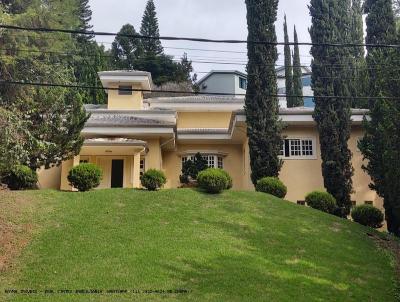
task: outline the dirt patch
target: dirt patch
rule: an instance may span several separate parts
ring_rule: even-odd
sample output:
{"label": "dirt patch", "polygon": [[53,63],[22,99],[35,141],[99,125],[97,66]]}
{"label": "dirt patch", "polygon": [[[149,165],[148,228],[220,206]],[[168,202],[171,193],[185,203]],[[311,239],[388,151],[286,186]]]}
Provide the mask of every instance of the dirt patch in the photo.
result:
{"label": "dirt patch", "polygon": [[31,219],[26,219],[26,213],[32,213],[32,209],[34,208],[35,202],[25,194],[18,192],[13,192],[2,190],[4,191],[0,191],[0,272],[4,272],[13,265],[14,260],[19,256],[24,247],[26,247],[29,242],[35,228],[35,227],[32,223],[28,222]]}

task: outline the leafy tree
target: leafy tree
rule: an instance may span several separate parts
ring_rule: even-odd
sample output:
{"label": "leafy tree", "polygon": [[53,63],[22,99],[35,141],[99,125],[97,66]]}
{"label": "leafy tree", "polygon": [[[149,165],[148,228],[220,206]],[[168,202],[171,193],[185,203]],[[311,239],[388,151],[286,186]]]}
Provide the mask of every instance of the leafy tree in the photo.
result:
{"label": "leafy tree", "polygon": [[[15,85],[1,84],[0,89],[0,106],[24,120],[24,126],[31,139],[23,147],[28,154],[27,163],[32,170],[43,166],[48,167],[59,164],[63,161],[79,153],[83,140],[80,133],[88,117],[83,108],[81,97],[78,91],[60,87],[49,88],[45,87],[35,87],[27,85]],[[10,51],[0,58],[1,73],[4,80],[13,80],[31,82],[41,82],[71,84],[76,83],[72,62],[58,58],[49,53],[22,53]],[[8,24],[24,25],[30,27],[58,27],[73,28],[77,26],[79,21],[74,14],[76,2],[71,0],[60,2],[56,1],[43,3],[39,0],[33,0],[17,14],[4,14],[0,12],[0,18]],[[58,52],[74,48],[75,42],[68,34],[54,33],[51,38],[47,34],[39,33],[17,33],[9,31],[2,31],[0,35],[0,41],[13,49],[35,49]],[[32,140],[36,143],[28,143]]]}
{"label": "leafy tree", "polygon": [[[310,49],[313,57],[312,67],[313,71],[312,78],[312,87],[314,91],[316,105],[314,113],[314,118],[318,126],[321,147],[322,167],[325,189],[336,198],[340,211],[337,215],[345,217],[350,213],[351,204],[352,182],[353,169],[351,162],[352,154],[348,147],[348,142],[350,135],[350,88],[347,79],[350,72],[348,63],[351,59],[351,54],[349,48],[343,47],[333,47],[322,45],[315,45]],[[351,40],[347,30],[351,25],[350,13],[351,5],[349,0],[329,0],[325,1],[311,0],[310,7],[310,12],[312,19],[312,25],[310,29],[311,40],[314,44],[333,43],[342,43]],[[335,65],[334,69],[329,65]],[[327,99],[326,96],[333,96]]]}
{"label": "leafy tree", "polygon": [[277,0],[246,0],[247,10],[248,36],[248,56],[249,60],[247,68],[248,74],[248,85],[245,103],[245,108],[247,120],[247,128],[250,151],[251,176],[254,186],[260,178],[271,176],[278,176],[282,163],[279,155],[282,144],[282,136],[281,138],[282,125],[279,119],[279,105],[278,100],[275,96],[277,92],[277,82],[275,68],[273,67],[278,57],[276,46],[272,45],[260,44],[252,43],[252,41],[266,41],[275,42],[277,41],[274,23],[276,21],[278,2]]}
{"label": "leafy tree", "polygon": [[28,162],[29,154],[26,146],[28,146],[35,143],[27,130],[26,122],[15,113],[0,107],[0,179],[8,171],[9,171],[15,166],[21,164],[25,164]]}
{"label": "leafy tree", "polygon": [[304,106],[303,92],[302,75],[302,70],[300,58],[300,54],[298,42],[298,37],[296,29],[296,27],[294,27],[294,44],[295,42],[293,57],[293,94],[297,97],[293,97],[293,107],[299,107]]}
{"label": "leafy tree", "polygon": [[285,14],[284,21],[284,40],[285,44],[284,48],[285,80],[286,91],[287,107],[296,107],[294,103],[293,96],[293,69],[292,64],[291,51],[289,43],[289,39],[287,25],[287,21],[286,16]]}
{"label": "leafy tree", "polygon": [[[364,120],[365,135],[359,143],[359,147],[367,162],[363,168],[368,172],[372,180],[370,187],[376,191],[384,200],[385,215],[387,223],[388,231],[400,237],[400,148],[400,93],[398,85],[391,80],[397,73],[396,67],[400,59],[398,50],[383,48],[367,47],[367,66],[374,66],[374,69],[368,67],[369,75],[369,94],[372,98],[369,103],[370,109],[370,121]],[[366,44],[394,44],[399,43],[399,39],[396,35],[396,26],[391,0],[366,0],[365,5],[365,11],[368,15],[366,20],[367,28]],[[376,97],[393,97],[397,99],[373,99]]]}
{"label": "leafy tree", "polygon": [[[354,97],[352,104],[352,107],[357,108],[368,108],[368,101],[361,99],[357,99],[357,97],[362,97],[367,96],[368,86],[368,76],[366,67],[365,52],[364,47],[353,47],[351,49],[353,57],[353,62],[350,64],[353,69],[352,76],[353,80],[352,83],[351,92]],[[362,3],[361,0],[352,0],[352,7],[351,40],[353,43],[360,44],[364,43],[363,13]]]}
{"label": "leafy tree", "polygon": [[122,69],[134,69],[136,60],[143,54],[143,50],[142,45],[139,39],[123,36],[121,35],[129,35],[133,36],[137,34],[134,27],[130,24],[125,24],[118,33],[113,43],[112,42],[111,54],[113,58],[111,63],[114,67]]}
{"label": "leafy tree", "polygon": [[[141,25],[140,34],[143,36],[159,37],[160,36],[159,32],[159,28],[155,5],[153,0],[148,0],[143,17]],[[159,55],[163,53],[163,48],[159,39],[142,39],[143,48],[146,55],[151,57],[154,56]]]}

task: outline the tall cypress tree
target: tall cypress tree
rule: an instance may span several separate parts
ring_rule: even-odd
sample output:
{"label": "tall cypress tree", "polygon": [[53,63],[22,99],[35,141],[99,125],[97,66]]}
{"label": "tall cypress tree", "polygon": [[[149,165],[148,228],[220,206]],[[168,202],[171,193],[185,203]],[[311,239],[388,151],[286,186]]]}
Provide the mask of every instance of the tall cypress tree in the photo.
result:
{"label": "tall cypress tree", "polygon": [[[367,96],[368,86],[368,76],[366,67],[365,52],[364,47],[360,46],[351,48],[353,58],[352,62],[349,63],[353,70],[352,75],[352,87],[351,91],[354,98],[352,103],[352,107],[357,108],[368,108],[368,101],[361,99],[357,99],[357,97],[362,97]],[[352,43],[359,44],[363,44],[364,42],[363,14],[362,1],[361,0],[352,0],[352,12],[351,35],[351,39]]]}
{"label": "tall cypress tree", "polygon": [[296,27],[294,27],[294,40],[295,46],[294,44],[293,63],[293,93],[296,97],[293,98],[294,107],[297,107],[304,106],[303,92],[302,75],[302,70],[300,58],[300,54],[298,42],[298,37],[296,29]]}
{"label": "tall cypress tree", "polygon": [[291,51],[289,43],[289,39],[287,25],[287,21],[286,16],[285,14],[284,21],[284,40],[285,44],[284,49],[284,53],[285,75],[286,96],[287,102],[287,107],[296,107],[293,100],[293,71],[291,55]]}
{"label": "tall cypress tree", "polygon": [[[347,79],[350,70],[348,66],[351,56],[349,48],[320,45],[315,45],[310,49],[313,57],[312,68],[312,85],[314,92],[316,105],[314,113],[314,118],[317,123],[320,139],[322,163],[322,171],[325,187],[335,198],[339,207],[337,215],[345,217],[349,214],[351,206],[352,180],[353,170],[351,163],[352,154],[348,147],[348,140],[350,136],[350,96],[350,88]],[[310,9],[312,24],[310,31],[311,39],[314,44],[333,43],[345,43],[350,41],[348,30],[351,23],[350,13],[351,7],[350,0],[311,0]],[[326,96],[333,96],[327,99]],[[335,68],[330,67],[335,64]]]}
{"label": "tall cypress tree", "polygon": [[[398,83],[392,80],[397,74],[396,66],[400,60],[399,50],[384,48],[368,47],[367,62],[369,76],[370,114],[370,121],[364,120],[366,133],[358,145],[368,163],[363,168],[370,174],[372,181],[371,188],[375,190],[384,200],[385,215],[387,223],[388,231],[400,237],[400,119],[400,93]],[[391,0],[367,0],[365,4],[365,11],[368,15],[366,20],[367,28],[366,44],[396,44],[400,42],[396,34],[396,27]],[[385,99],[376,100],[374,97],[393,97],[398,98],[393,100]]]}
{"label": "tall cypress tree", "polygon": [[248,38],[248,85],[245,104],[245,108],[247,121],[247,128],[250,152],[251,178],[254,185],[261,178],[267,176],[278,176],[282,165],[279,155],[282,144],[282,136],[281,138],[282,125],[279,119],[279,105],[278,100],[275,96],[277,91],[277,80],[275,68],[273,67],[278,57],[277,48],[273,45],[251,43],[254,41],[261,41],[276,42],[275,22],[277,14],[278,0],[246,0],[247,10]]}
{"label": "tall cypress tree", "polygon": [[[159,32],[159,28],[155,5],[153,0],[148,0],[141,24],[140,34],[144,36],[158,37],[160,36]],[[146,55],[150,56],[154,56],[159,55],[163,53],[163,48],[159,39],[142,39],[143,49]]]}

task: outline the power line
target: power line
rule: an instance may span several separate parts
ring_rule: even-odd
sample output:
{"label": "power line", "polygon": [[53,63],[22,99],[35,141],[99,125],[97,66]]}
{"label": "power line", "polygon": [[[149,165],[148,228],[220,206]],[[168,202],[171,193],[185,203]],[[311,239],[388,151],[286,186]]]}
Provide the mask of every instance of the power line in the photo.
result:
{"label": "power line", "polygon": [[[82,54],[81,52],[71,52],[51,51],[28,49],[4,48],[0,50],[0,51],[17,52],[37,53],[50,54],[58,55],[67,57],[76,56],[83,58],[88,57],[114,58],[113,56],[109,55],[99,55],[87,53]],[[314,65],[289,65],[289,67],[293,67],[310,68],[313,66],[318,67],[325,67],[331,69],[339,69],[342,67],[348,67],[349,70],[378,70],[385,67],[392,67],[392,65],[378,64],[371,64],[365,65],[368,67],[361,67],[353,66],[349,64],[341,64],[337,63],[329,64],[320,64],[314,63]],[[191,60],[189,56],[188,58],[192,63],[207,64],[229,65],[246,66],[248,63],[236,62],[231,62],[227,60],[215,61],[209,61],[205,59]],[[264,66],[285,67],[285,64],[269,64]],[[176,62],[180,62],[182,59],[171,59]],[[157,59],[145,59],[150,61],[154,61]],[[371,68],[371,66],[377,66],[381,68]],[[396,68],[393,70],[400,70],[400,68]],[[11,55],[9,54],[3,54],[6,55]]]}
{"label": "power line", "polygon": [[[220,93],[193,92],[184,91],[168,90],[159,90],[127,88],[105,87],[93,86],[70,84],[60,84],[48,83],[28,82],[16,81],[0,80],[0,84],[11,85],[33,86],[42,87],[59,87],[64,88],[87,89],[116,90],[121,91],[142,92],[153,93],[162,93],[181,94],[204,95],[227,96],[246,96],[246,94]],[[399,97],[387,97],[355,96],[325,96],[303,95],[270,94],[272,95],[263,95],[266,97],[278,97],[276,98],[290,97],[315,98],[330,99],[334,98],[339,99],[363,99],[370,100],[368,99],[383,100],[399,100]]]}
{"label": "power line", "polygon": [[360,47],[383,48],[392,48],[399,49],[400,45],[392,44],[370,44],[348,43],[336,43],[328,42],[322,43],[300,42],[296,43],[292,42],[287,43],[281,42],[259,41],[235,40],[226,40],[214,39],[200,38],[184,37],[162,36],[158,37],[154,36],[122,34],[117,33],[88,31],[64,29],[59,29],[39,27],[37,28],[9,25],[1,24],[0,28],[13,30],[32,31],[37,32],[52,33],[56,32],[82,35],[99,36],[117,36],[138,39],[157,40],[180,41],[185,41],[213,43],[238,44],[269,45],[269,46],[286,45],[313,46],[330,47]]}

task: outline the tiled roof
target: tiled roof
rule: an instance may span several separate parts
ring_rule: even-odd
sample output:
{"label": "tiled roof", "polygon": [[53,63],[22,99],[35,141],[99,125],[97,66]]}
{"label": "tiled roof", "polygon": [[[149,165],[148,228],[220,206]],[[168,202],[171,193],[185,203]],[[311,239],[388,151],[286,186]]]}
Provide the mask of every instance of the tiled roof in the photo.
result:
{"label": "tiled roof", "polygon": [[144,141],[134,139],[122,138],[94,138],[92,139],[86,139],[84,143],[84,145],[90,146],[103,145],[119,145],[138,146],[145,146],[148,144]]}
{"label": "tiled roof", "polygon": [[134,126],[139,127],[174,127],[175,123],[170,122],[161,120],[142,117],[133,114],[115,113],[96,113],[91,115],[85,126],[88,127],[130,127]]}
{"label": "tiled roof", "polygon": [[213,103],[211,104],[220,103],[244,103],[244,97],[234,96],[224,96],[202,95],[193,95],[195,96],[173,97],[166,97],[154,98],[146,99],[145,102],[152,103],[156,102],[165,103]]}
{"label": "tiled roof", "polygon": [[177,130],[178,134],[227,134],[229,133],[229,129],[227,128],[182,128]]}

